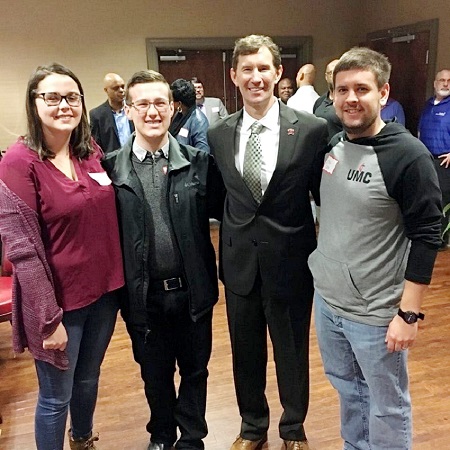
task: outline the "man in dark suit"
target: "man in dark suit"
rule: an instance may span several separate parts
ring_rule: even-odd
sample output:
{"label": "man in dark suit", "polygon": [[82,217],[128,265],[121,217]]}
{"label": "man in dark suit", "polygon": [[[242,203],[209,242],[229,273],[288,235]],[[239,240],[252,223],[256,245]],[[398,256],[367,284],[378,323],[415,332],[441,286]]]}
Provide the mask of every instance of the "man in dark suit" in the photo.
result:
{"label": "man in dark suit", "polygon": [[104,90],[108,96],[108,100],[99,106],[90,111],[90,122],[92,135],[105,153],[118,149],[124,145],[134,130],[133,122],[129,121],[125,113],[123,104],[125,89],[125,84],[123,79],[118,75],[114,73],[108,73],[104,79]]}
{"label": "man in dark suit", "polygon": [[325,76],[328,88],[327,92],[318,98],[314,104],[313,109],[313,114],[326,120],[328,125],[328,135],[329,141],[336,134],[343,130],[341,121],[337,115],[333,103],[333,71],[339,60],[335,58],[335,60],[330,61],[326,67]]}
{"label": "man in dark suit", "polygon": [[327,135],[326,122],[307,113],[294,111],[274,98],[274,87],[282,75],[280,50],[269,37],[253,35],[237,40],[233,55],[231,78],[242,94],[244,109],[229,116],[210,129],[208,134],[212,153],[215,157],[227,189],[227,194],[221,231],[220,275],[225,287],[227,310],[232,348],[235,385],[242,423],[240,433],[230,450],[253,450],[261,448],[266,440],[269,423],[269,409],[265,395],[267,354],[267,326],[273,345],[280,399],[284,410],[279,425],[280,436],[287,450],[309,450],[303,425],[307,412],[309,397],[308,355],[310,318],[313,294],[313,281],[307,265],[307,258],[316,246],[316,236],[309,198],[310,190],[318,202],[318,190]]}

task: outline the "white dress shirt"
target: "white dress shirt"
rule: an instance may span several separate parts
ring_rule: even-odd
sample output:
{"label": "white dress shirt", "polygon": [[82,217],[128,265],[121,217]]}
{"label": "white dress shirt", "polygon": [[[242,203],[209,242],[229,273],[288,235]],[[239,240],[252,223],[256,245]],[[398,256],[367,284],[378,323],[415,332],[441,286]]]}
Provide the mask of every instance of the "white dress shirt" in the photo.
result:
{"label": "white dress shirt", "polygon": [[292,97],[288,99],[287,104],[290,107],[298,111],[304,111],[308,112],[312,114],[315,101],[321,96],[317,93],[312,85],[307,85],[305,86],[301,86],[297,91]]}
{"label": "white dress shirt", "polygon": [[262,119],[257,120],[250,116],[244,109],[242,119],[237,127],[235,162],[236,167],[240,174],[243,175],[243,168],[246,145],[251,133],[251,127],[256,120],[265,127],[260,132],[261,149],[262,153],[261,158],[261,185],[263,193],[266,191],[276,166],[278,154],[280,121],[279,118],[279,102],[275,101],[273,105]]}

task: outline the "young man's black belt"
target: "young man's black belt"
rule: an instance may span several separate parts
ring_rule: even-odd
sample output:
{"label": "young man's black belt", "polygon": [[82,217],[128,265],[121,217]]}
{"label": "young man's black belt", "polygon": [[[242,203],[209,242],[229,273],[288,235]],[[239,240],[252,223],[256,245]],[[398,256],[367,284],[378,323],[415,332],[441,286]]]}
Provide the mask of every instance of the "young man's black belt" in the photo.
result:
{"label": "young man's black belt", "polygon": [[170,291],[175,290],[182,289],[185,285],[182,277],[175,277],[162,280],[153,280],[150,282],[149,289],[152,292]]}

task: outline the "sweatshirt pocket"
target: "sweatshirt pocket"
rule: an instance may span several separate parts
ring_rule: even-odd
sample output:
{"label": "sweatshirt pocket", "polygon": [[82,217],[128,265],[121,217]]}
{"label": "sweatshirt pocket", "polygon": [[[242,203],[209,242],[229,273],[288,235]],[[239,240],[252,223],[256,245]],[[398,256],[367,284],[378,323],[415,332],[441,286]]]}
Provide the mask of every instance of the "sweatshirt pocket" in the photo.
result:
{"label": "sweatshirt pocket", "polygon": [[335,299],[341,302],[345,302],[352,298],[356,299],[360,302],[363,298],[360,292],[355,284],[347,264],[330,258],[325,255],[316,249],[310,256],[308,260],[308,264],[313,276],[315,289],[328,301]]}

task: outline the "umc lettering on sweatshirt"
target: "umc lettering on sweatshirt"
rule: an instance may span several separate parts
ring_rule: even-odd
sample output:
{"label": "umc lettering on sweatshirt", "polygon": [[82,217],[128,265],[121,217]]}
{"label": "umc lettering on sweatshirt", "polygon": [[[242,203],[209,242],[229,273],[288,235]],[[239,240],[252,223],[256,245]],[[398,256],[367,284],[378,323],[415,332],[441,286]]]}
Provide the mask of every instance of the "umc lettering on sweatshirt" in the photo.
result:
{"label": "umc lettering on sweatshirt", "polygon": [[[365,171],[365,163],[360,163],[357,168],[349,168],[347,175],[347,180],[349,181],[362,183],[369,184],[373,175],[370,171]],[[330,153],[324,163],[323,170],[331,175],[334,171],[339,161],[334,157]]]}
{"label": "umc lettering on sweatshirt", "polygon": [[365,164],[361,164],[357,169],[349,169],[347,176],[347,180],[356,182],[360,182],[365,184],[369,184],[372,177],[372,173],[364,171]]}

